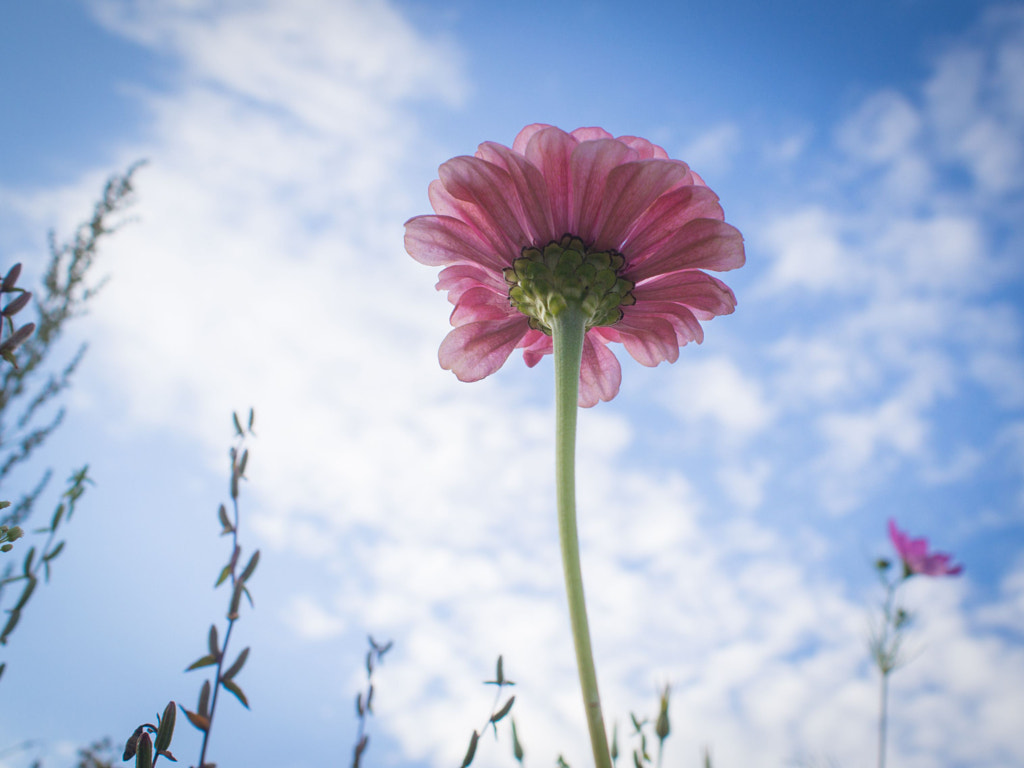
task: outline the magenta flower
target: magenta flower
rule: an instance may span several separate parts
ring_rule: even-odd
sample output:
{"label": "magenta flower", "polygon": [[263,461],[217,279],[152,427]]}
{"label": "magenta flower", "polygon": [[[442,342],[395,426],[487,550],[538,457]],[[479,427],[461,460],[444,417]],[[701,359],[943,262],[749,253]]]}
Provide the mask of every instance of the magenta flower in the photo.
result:
{"label": "magenta flower", "polygon": [[924,538],[913,539],[899,529],[891,518],[888,525],[890,538],[904,566],[904,578],[916,574],[931,576],[954,576],[960,574],[963,570],[963,566],[958,564],[954,566],[951,564],[952,556],[948,554],[938,552],[928,553],[928,540]]}
{"label": "magenta flower", "polygon": [[548,125],[536,124],[523,128],[510,148],[489,141],[480,145],[474,157],[455,157],[442,165],[428,192],[435,215],[417,216],[406,222],[405,248],[412,257],[426,265],[443,267],[437,285],[455,306],[450,319],[454,328],[440,345],[439,362],[463,381],[477,381],[497,371],[517,347],[530,367],[552,351],[550,319],[567,300],[581,302],[587,315],[578,403],[585,408],[616,396],[621,382],[621,367],[607,344],[619,341],[639,363],[649,366],[675,361],[683,344],[704,339],[700,321],[735,311],[736,298],[725,284],[701,270],[729,271],[745,263],[741,233],[726,222],[718,198],[688,166],[647,140],[629,136],[614,138],[601,128],[581,128],[569,133]]}

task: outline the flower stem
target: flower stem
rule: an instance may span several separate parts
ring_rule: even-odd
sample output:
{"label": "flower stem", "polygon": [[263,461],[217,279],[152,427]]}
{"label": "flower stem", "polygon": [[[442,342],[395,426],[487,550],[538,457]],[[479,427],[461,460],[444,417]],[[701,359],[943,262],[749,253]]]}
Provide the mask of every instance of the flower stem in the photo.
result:
{"label": "flower stem", "polygon": [[608,768],[612,766],[600,701],[584,597],[575,509],[575,452],[578,392],[585,324],[582,308],[571,305],[553,318],[552,329],[554,353],[556,415],[556,488],[560,541],[571,625],[583,698],[596,768]]}

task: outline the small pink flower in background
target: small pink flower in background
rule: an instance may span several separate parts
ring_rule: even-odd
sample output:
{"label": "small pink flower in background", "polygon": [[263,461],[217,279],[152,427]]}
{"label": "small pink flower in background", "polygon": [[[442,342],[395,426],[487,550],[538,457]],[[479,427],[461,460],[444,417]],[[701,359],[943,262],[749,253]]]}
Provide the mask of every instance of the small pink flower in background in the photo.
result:
{"label": "small pink flower in background", "polygon": [[704,339],[700,321],[733,312],[737,301],[728,286],[701,270],[729,271],[745,263],[741,233],[726,222],[718,198],[688,166],[645,139],[627,136],[615,138],[601,128],[581,128],[569,133],[548,125],[536,124],[523,128],[510,148],[489,141],[480,145],[474,157],[455,157],[442,165],[428,192],[435,215],[416,216],[406,223],[405,249],[422,264],[443,267],[437,285],[455,306],[450,319],[454,328],[442,342],[438,360],[462,381],[477,381],[499,370],[515,348],[522,348],[524,360],[531,367],[553,350],[546,303],[565,289],[558,262],[566,252],[584,271],[569,278],[573,298],[581,298],[588,315],[580,378],[579,405],[588,407],[617,395],[622,377],[619,363],[607,344],[619,341],[639,363],[649,366],[677,360],[680,346]]}
{"label": "small pink flower in background", "polygon": [[962,564],[952,565],[952,555],[938,552],[928,553],[928,540],[924,538],[913,539],[897,527],[893,519],[889,519],[889,530],[890,538],[903,564],[905,577],[915,574],[931,576],[954,576],[960,574],[963,570]]}

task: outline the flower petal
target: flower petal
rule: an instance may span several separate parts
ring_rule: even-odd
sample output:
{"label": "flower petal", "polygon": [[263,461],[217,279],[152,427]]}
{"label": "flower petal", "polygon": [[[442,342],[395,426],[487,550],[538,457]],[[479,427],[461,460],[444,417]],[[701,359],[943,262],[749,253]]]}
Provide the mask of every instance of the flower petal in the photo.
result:
{"label": "flower petal", "polygon": [[610,401],[618,393],[621,383],[621,367],[616,357],[600,337],[591,331],[585,335],[583,349],[579,387],[578,406],[583,407],[592,407],[600,401]]}
{"label": "flower petal", "polygon": [[719,315],[731,314],[736,308],[736,298],[732,290],[721,281],[714,277],[698,270],[685,270],[652,278],[637,285],[632,291],[639,305],[652,301],[670,301],[686,305],[701,319],[706,320]]}
{"label": "flower petal", "polygon": [[648,159],[652,158],[661,159],[668,159],[668,154],[663,148],[647,140],[640,137],[630,136],[621,136],[616,139],[637,151],[641,159]]}
{"label": "flower petal", "polygon": [[545,355],[553,354],[553,338],[537,330],[531,329],[521,341],[518,346],[523,349],[523,359],[527,366],[533,368]]}
{"label": "flower petal", "polygon": [[528,235],[524,228],[524,217],[515,187],[508,173],[498,166],[475,157],[462,156],[451,159],[440,166],[438,173],[445,192],[452,197],[450,204],[460,207],[460,217],[477,227],[498,252],[505,255],[508,263],[518,255],[524,243],[528,242]]}
{"label": "flower petal", "polygon": [[458,264],[447,267],[440,272],[435,286],[437,290],[448,291],[447,295],[450,302],[457,303],[461,295],[466,291],[475,287],[488,287],[497,292],[505,291],[507,287],[500,277],[501,273],[486,269],[476,264]]}
{"label": "flower petal", "polygon": [[716,194],[705,186],[692,185],[678,188],[666,193],[642,213],[623,244],[623,251],[631,261],[639,261],[648,257],[651,251],[690,221],[700,218],[724,220],[724,214]]}
{"label": "flower petal", "polygon": [[453,329],[442,342],[438,356],[441,367],[454,372],[458,379],[465,382],[477,381],[495,372],[502,366],[525,333],[529,330],[528,319],[521,314],[499,321],[485,321],[469,323]]}
{"label": "flower petal", "polygon": [[741,267],[745,260],[742,234],[736,228],[724,222],[713,219],[697,219],[688,223],[661,245],[645,259],[631,262],[621,276],[639,282],[654,276],[686,269],[701,268],[723,271]]}
{"label": "flower petal", "polygon": [[592,244],[599,234],[597,226],[609,174],[615,167],[636,159],[636,152],[627,146],[612,139],[599,139],[581,142],[574,150],[571,157],[572,201],[572,216],[570,222],[570,231],[588,244]]}
{"label": "flower petal", "polygon": [[525,156],[527,145],[535,134],[544,129],[553,129],[562,133],[562,131],[548,124],[536,123],[525,127],[518,133],[513,142],[512,149],[517,153]]}
{"label": "flower petal", "polygon": [[459,219],[448,216],[425,215],[415,217],[406,222],[405,245],[406,251],[419,262],[431,266],[441,266],[460,263],[475,263],[491,269],[500,269],[507,264],[496,256],[493,250],[474,228]]}
{"label": "flower petal", "polygon": [[555,231],[552,219],[550,201],[544,176],[538,168],[530,163],[525,157],[502,145],[491,142],[485,142],[478,148],[477,157],[500,167],[508,174],[516,191],[523,222],[530,236],[531,244],[542,245],[561,236],[565,232]]}
{"label": "flower petal", "polygon": [[518,315],[517,311],[510,305],[507,295],[497,293],[485,287],[474,287],[463,293],[450,316],[450,321],[453,326],[461,326],[469,323],[487,320],[498,320]]}
{"label": "flower petal", "polygon": [[626,349],[632,357],[645,366],[653,367],[664,361],[674,362],[678,359],[679,349],[676,330],[671,322],[660,316],[640,313],[624,314],[623,319],[615,326]]}
{"label": "flower petal", "polygon": [[572,187],[571,156],[579,142],[567,133],[551,126],[546,126],[531,135],[530,139],[525,148],[526,159],[541,171],[546,183],[555,238],[572,231],[573,196]]}
{"label": "flower petal", "polygon": [[624,240],[640,214],[662,195],[677,185],[687,180],[690,175],[688,167],[682,162],[665,160],[641,160],[621,164],[609,172],[599,212],[594,223],[595,230],[600,233],[591,246],[596,250],[621,249]]}

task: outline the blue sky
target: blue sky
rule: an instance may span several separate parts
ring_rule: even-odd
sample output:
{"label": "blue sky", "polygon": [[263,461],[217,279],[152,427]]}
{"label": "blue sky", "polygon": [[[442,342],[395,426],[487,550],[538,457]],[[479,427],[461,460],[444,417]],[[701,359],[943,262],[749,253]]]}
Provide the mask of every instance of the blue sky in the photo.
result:
{"label": "blue sky", "polygon": [[[580,414],[580,519],[585,573],[606,713],[623,724],[630,711],[653,712],[658,686],[672,682],[674,725],[665,765],[695,765],[705,744],[721,766],[871,765],[877,684],[866,654],[868,617],[879,596],[870,563],[889,552],[884,526],[891,515],[967,564],[962,579],[910,583],[914,658],[892,683],[891,764],[911,768],[1024,766],[1018,723],[1024,708],[1024,261],[1024,5],[975,3],[570,3],[51,1],[5,7],[0,44],[0,253],[37,278],[49,227],[63,234],[88,214],[106,176],[146,157],[130,222],[108,242],[99,267],[112,279],[75,332],[91,343],[62,431],[47,451],[58,475],[88,461],[96,481],[68,531],[68,549],[5,651],[0,746],[40,738],[52,764],[68,763],[75,746],[108,733],[118,741],[172,698],[192,706],[202,678],[180,673],[197,655],[226,598],[209,590],[225,554],[214,513],[225,497],[231,410],[257,407],[257,433],[243,505],[244,544],[264,553],[237,641],[254,649],[241,679],[254,711],[224,702],[211,751],[218,764],[309,766],[350,754],[366,633],[397,642],[379,676],[371,758],[376,765],[452,765],[491,706],[485,680],[499,652],[517,685],[516,718],[530,765],[586,764],[586,739],[562,597],[553,511],[551,365],[528,369],[514,356],[495,377],[463,385],[436,365],[449,310],[429,271],[403,253],[402,222],[428,210],[426,188],[440,163],[489,139],[509,144],[524,124],[593,125],[654,140],[702,174],[746,238],[748,265],[726,277],[740,299],[736,314],[707,324],[705,342],[653,371],[623,360],[623,388],[616,399]],[[198,740],[182,725],[174,752],[195,762]],[[481,764],[511,764],[506,740],[479,753]]]}

